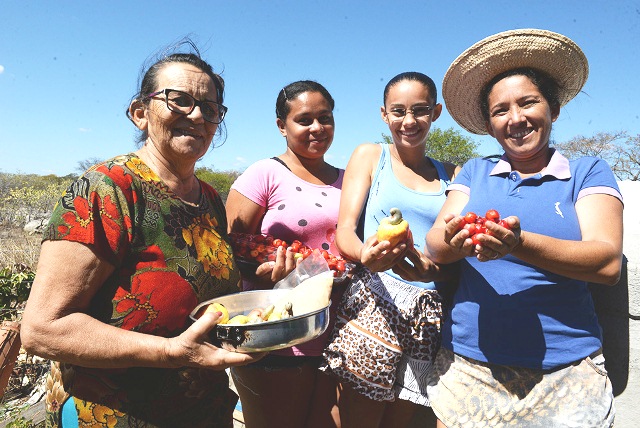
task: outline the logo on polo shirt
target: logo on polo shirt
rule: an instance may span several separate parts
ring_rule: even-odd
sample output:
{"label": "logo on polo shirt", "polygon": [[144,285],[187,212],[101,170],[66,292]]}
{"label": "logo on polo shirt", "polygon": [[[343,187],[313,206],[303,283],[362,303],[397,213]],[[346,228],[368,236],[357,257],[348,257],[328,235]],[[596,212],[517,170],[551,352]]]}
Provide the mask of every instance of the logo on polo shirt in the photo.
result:
{"label": "logo on polo shirt", "polygon": [[555,213],[559,215],[563,218],[564,218],[563,214],[559,207],[560,203],[561,202],[556,202],[555,205]]}

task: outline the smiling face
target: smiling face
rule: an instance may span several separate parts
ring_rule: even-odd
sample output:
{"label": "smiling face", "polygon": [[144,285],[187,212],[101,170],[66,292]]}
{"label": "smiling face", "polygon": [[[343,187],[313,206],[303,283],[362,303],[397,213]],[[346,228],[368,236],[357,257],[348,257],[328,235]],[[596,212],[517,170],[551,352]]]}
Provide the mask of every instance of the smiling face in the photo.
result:
{"label": "smiling face", "polygon": [[[385,106],[381,107],[382,119],[388,124],[394,144],[410,147],[425,145],[431,124],[439,117],[442,108],[441,104],[434,104],[433,96],[429,92],[429,88],[417,80],[401,80],[389,88],[386,98]],[[407,110],[420,110],[420,107],[433,107],[429,115],[421,115],[417,117]],[[403,118],[397,118],[389,112],[405,109],[406,113]]]}
{"label": "smiling face", "polygon": [[305,158],[315,159],[323,157],[331,145],[334,135],[334,119],[330,104],[320,92],[303,92],[295,98],[288,101],[290,109],[285,120],[277,118],[277,125],[282,135],[286,138],[288,148],[298,156]]}
{"label": "smiling face", "polygon": [[545,165],[548,160],[549,139],[553,122],[558,118],[559,108],[552,108],[538,87],[533,83],[529,77],[522,75],[511,75],[495,83],[488,95],[488,113],[487,132],[499,142],[512,162],[524,162]]}
{"label": "smiling face", "polygon": [[[148,135],[147,144],[151,144],[167,161],[178,164],[195,162],[207,153],[218,125],[203,120],[200,107],[196,107],[189,115],[185,115],[173,112],[167,108],[164,94],[160,94],[152,98],[147,106],[140,104],[132,108],[132,118],[139,129],[146,131]],[[166,88],[178,90],[192,95],[195,99],[217,101],[217,94],[215,84],[206,73],[193,65],[182,63],[169,63],[158,73],[155,92]]]}

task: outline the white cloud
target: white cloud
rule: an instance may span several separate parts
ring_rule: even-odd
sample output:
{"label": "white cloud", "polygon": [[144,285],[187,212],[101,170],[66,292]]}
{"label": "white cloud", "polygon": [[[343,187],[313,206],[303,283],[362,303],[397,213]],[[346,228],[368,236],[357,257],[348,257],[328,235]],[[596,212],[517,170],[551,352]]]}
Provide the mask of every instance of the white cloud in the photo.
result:
{"label": "white cloud", "polygon": [[4,66],[0,65],[0,74],[2,74],[4,72],[5,68]]}

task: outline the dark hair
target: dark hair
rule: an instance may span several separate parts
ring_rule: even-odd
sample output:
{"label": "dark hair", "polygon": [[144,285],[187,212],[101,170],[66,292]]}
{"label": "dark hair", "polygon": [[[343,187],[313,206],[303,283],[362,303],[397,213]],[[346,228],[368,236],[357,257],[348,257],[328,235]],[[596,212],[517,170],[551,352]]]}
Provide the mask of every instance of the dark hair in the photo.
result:
{"label": "dark hair", "polygon": [[390,80],[387,84],[384,89],[383,98],[383,105],[387,106],[386,105],[386,100],[390,89],[398,83],[405,80],[412,81],[416,81],[421,83],[427,88],[429,93],[433,98],[434,105],[437,102],[437,89],[435,84],[433,80],[428,76],[422,73],[418,72],[404,72],[397,75]]}
{"label": "dark hair", "polygon": [[[151,65],[147,65],[149,60],[141,69],[138,87],[138,92],[132,97],[131,102],[138,102],[144,105],[149,105],[150,99],[146,96],[157,89],[158,76],[165,66],[175,63],[189,64],[199,69],[208,75],[212,80],[215,86],[217,99],[217,103],[224,104],[224,80],[220,75],[214,72],[212,66],[201,57],[200,52],[194,42],[188,38],[184,38],[179,42],[164,50],[162,54],[156,55],[152,61]],[[148,136],[146,131],[141,131],[136,140],[137,143],[142,143]],[[193,51],[185,53],[177,52],[170,53],[168,52],[178,50],[184,46]],[[220,134],[224,134],[224,124],[222,123],[217,127]],[[127,117],[131,120],[129,109],[126,112]]]}
{"label": "dark hair", "polygon": [[560,108],[559,93],[560,87],[556,81],[551,76],[544,72],[533,68],[517,68],[499,74],[489,81],[481,91],[480,96],[480,107],[484,118],[487,122],[490,116],[489,111],[488,96],[495,84],[505,78],[518,75],[527,77],[538,89],[548,103],[553,108]]}
{"label": "dark hair", "polygon": [[317,92],[321,94],[329,104],[332,111],[333,111],[335,104],[334,100],[326,88],[319,83],[309,80],[304,80],[291,83],[280,90],[276,102],[276,117],[284,121],[285,121],[290,111],[290,107],[289,102],[299,96],[300,94],[308,92]]}

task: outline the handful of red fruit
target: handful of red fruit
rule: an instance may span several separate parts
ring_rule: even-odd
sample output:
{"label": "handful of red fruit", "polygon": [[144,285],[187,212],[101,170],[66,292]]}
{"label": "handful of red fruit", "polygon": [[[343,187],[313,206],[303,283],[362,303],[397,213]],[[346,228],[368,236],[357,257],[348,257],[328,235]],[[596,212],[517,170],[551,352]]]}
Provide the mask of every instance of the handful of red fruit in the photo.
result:
{"label": "handful of red fruit", "polygon": [[505,220],[501,219],[498,211],[494,209],[491,209],[486,212],[485,217],[482,217],[473,212],[469,212],[464,215],[463,222],[461,222],[460,229],[465,229],[469,231],[469,236],[472,240],[474,245],[481,244],[476,235],[481,234],[485,234],[491,236],[492,232],[486,228],[485,223],[487,221],[491,221],[507,229],[511,229],[510,225]]}
{"label": "handful of red fruit", "polygon": [[[314,250],[297,239],[290,244],[283,240],[272,236],[259,234],[256,235],[234,232],[229,233],[230,242],[236,257],[248,261],[260,264],[270,261],[275,261],[278,247],[283,247],[285,250],[290,247],[295,254],[295,258],[307,258]],[[322,255],[326,260],[329,267],[334,273],[334,277],[341,276],[346,270],[346,261],[339,256],[335,256],[326,250],[319,250]]]}

